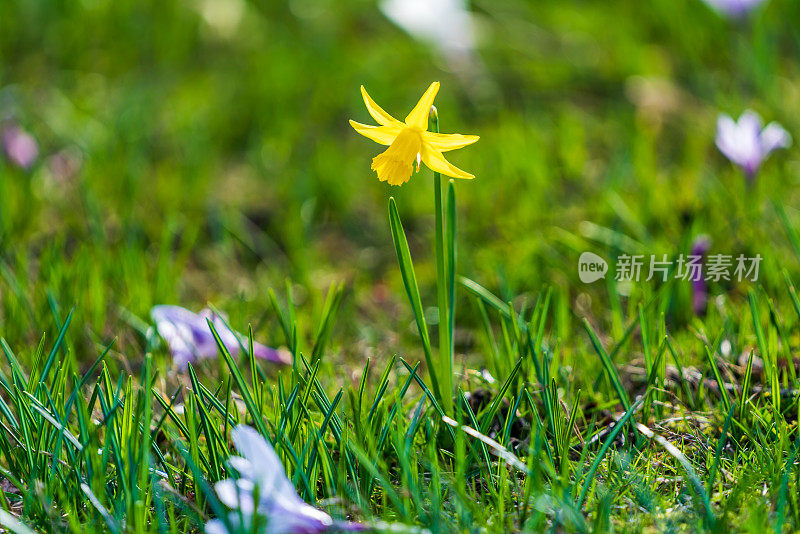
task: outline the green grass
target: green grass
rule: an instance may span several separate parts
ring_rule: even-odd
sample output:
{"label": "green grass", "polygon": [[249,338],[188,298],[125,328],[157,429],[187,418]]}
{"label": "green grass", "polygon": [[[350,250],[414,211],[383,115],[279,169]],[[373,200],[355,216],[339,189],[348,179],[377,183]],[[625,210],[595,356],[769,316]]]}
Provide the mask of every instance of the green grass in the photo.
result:
{"label": "green grass", "polygon": [[[229,475],[230,429],[241,422],[254,426],[272,442],[300,496],[336,517],[409,532],[499,531],[794,531],[800,529],[797,350],[800,345],[800,164],[797,147],[774,153],[752,186],[714,148],[716,113],[755,109],[800,138],[799,4],[791,0],[771,0],[746,21],[725,21],[698,1],[475,1],[485,75],[480,84],[462,84],[426,46],[412,41],[383,17],[373,2],[208,0],[208,6],[243,8],[236,32],[203,18],[201,1],[0,1],[0,116],[11,114],[38,139],[43,156],[29,173],[0,161],[0,525],[14,532],[180,532],[201,530],[205,521],[225,513],[210,487]],[[368,164],[379,148],[350,130],[346,119],[369,121],[357,88],[363,83],[386,110],[400,117],[433,79],[443,82],[437,102],[442,131],[481,135],[479,143],[452,154],[452,161],[478,178],[444,186],[444,221],[435,220],[431,173],[423,170],[399,189],[378,182]],[[622,254],[685,254],[699,233],[711,236],[712,252],[763,256],[758,282],[712,282],[707,316],[694,317],[688,282],[642,282],[626,288],[610,278],[587,285],[577,279],[577,257],[587,249],[611,260]],[[150,324],[149,309],[163,302],[199,309],[209,303],[227,314],[231,327],[293,354],[293,366],[281,368],[224,353],[179,372]],[[80,171],[60,180],[48,158],[62,151],[79,158]],[[436,303],[455,311],[440,326]],[[452,374],[438,354],[453,352]],[[457,231],[457,257],[445,245]],[[437,224],[444,231],[442,247],[434,247]]]}

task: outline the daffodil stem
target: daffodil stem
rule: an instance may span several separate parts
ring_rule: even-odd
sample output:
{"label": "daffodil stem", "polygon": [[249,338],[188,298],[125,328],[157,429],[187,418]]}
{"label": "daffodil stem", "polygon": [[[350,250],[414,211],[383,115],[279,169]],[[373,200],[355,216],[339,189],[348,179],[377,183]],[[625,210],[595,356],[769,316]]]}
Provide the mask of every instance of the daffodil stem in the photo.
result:
{"label": "daffodil stem", "polygon": [[448,309],[449,313],[448,320],[449,333],[451,370],[453,365],[454,353],[455,293],[456,242],[455,188],[453,179],[450,179],[447,188],[446,207],[446,242],[448,277]]}
{"label": "daffodil stem", "polygon": [[[450,290],[451,283],[448,276],[451,271],[448,265],[448,259],[454,262],[453,243],[446,243],[445,220],[442,197],[441,174],[434,171],[435,227],[435,241],[437,277],[439,351],[438,369],[432,371],[436,373],[441,389],[442,403],[444,408],[448,413],[452,413],[453,393],[453,353],[451,321]],[[439,133],[438,115],[436,109],[432,107],[430,114],[430,121],[433,132]]]}

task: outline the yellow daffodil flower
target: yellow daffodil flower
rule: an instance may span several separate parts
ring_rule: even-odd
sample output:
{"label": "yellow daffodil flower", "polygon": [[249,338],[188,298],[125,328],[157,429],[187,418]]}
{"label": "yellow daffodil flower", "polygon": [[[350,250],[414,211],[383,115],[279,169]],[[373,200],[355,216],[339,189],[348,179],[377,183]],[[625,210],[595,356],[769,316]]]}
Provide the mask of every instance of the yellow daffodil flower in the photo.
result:
{"label": "yellow daffodil flower", "polygon": [[413,109],[402,122],[394,118],[375,103],[362,85],[361,91],[368,112],[381,125],[377,126],[366,125],[350,120],[351,126],[360,134],[378,143],[390,147],[373,159],[371,169],[376,171],[381,181],[387,181],[391,185],[401,185],[410,179],[414,161],[418,173],[421,162],[434,171],[455,178],[471,179],[475,176],[456,167],[447,161],[442,153],[472,144],[480,138],[476,135],[442,134],[427,131],[429,114],[440,86],[439,82],[433,82]]}

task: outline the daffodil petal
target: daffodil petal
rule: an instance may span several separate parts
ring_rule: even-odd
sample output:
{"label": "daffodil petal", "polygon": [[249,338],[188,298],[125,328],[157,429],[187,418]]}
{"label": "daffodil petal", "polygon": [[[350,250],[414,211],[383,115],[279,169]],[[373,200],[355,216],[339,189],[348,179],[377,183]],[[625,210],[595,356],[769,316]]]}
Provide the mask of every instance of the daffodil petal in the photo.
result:
{"label": "daffodil petal", "polygon": [[473,179],[475,176],[456,167],[447,161],[441,152],[440,152],[425,141],[422,146],[421,157],[425,165],[434,171],[456,178]]}
{"label": "daffodil petal", "polygon": [[424,140],[437,150],[443,152],[462,148],[474,143],[479,140],[479,136],[475,135],[447,134],[443,134],[430,132],[424,132],[423,135]]}
{"label": "daffodil petal", "polygon": [[350,120],[350,125],[360,134],[380,144],[388,146],[394,141],[400,131],[400,127],[390,126],[376,126],[366,125]]}
{"label": "daffodil petal", "polygon": [[407,126],[419,128],[422,130],[427,130],[428,124],[428,118],[430,109],[437,94],[440,86],[439,82],[433,82],[426,91],[411,112],[406,116],[405,122]]}
{"label": "daffodil petal", "polygon": [[380,124],[384,126],[399,126],[403,124],[393,117],[380,107],[369,95],[362,84],[361,89],[362,96],[366,107],[371,116]]}

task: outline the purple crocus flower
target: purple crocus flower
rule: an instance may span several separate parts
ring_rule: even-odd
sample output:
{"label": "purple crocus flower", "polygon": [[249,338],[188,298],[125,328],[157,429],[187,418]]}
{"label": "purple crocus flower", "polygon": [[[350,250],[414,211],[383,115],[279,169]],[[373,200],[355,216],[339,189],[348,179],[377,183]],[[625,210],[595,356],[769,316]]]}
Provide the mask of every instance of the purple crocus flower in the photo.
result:
{"label": "purple crocus flower", "polygon": [[692,308],[696,316],[704,316],[706,312],[708,299],[708,288],[703,271],[703,265],[706,255],[710,248],[710,240],[706,235],[701,235],[695,239],[691,246],[690,255],[690,260],[696,261],[699,266],[696,272],[690,279],[692,292]]}
{"label": "purple crocus flower", "polygon": [[791,136],[778,123],[772,122],[762,129],[762,119],[755,111],[747,110],[742,114],[737,122],[724,113],[720,115],[717,122],[716,144],[719,150],[733,163],[743,169],[748,179],[753,179],[764,160],[774,150],[778,148],[785,148],[791,145]]}
{"label": "purple crocus flower", "polygon": [[39,153],[39,149],[36,141],[33,136],[25,131],[13,122],[9,122],[0,127],[0,144],[7,159],[20,168],[26,170],[30,169],[35,162]]}
{"label": "purple crocus flower", "polygon": [[[265,523],[258,534],[308,534],[332,531],[361,531],[367,527],[357,523],[335,521],[326,513],[306,503],[300,498],[291,482],[286,475],[282,463],[269,443],[255,429],[239,424],[231,433],[236,449],[243,456],[231,456],[229,464],[239,475],[238,479],[226,479],[216,483],[214,487],[220,501],[232,510],[228,515],[228,520],[234,532],[243,531],[250,532],[255,514]],[[205,525],[205,534],[231,534],[222,519],[214,519]],[[254,501],[257,487],[258,502]]]}
{"label": "purple crocus flower", "polygon": [[[189,362],[199,359],[212,358],[218,355],[217,344],[208,322],[210,320],[221,340],[232,356],[238,354],[242,347],[248,348],[249,342],[246,336],[231,330],[220,316],[208,309],[204,309],[198,314],[179,306],[167,305],[157,305],[152,308],[151,315],[158,332],[166,341],[178,368],[185,368]],[[273,348],[254,342],[253,350],[256,357],[278,363],[286,364],[290,363],[285,356]]]}
{"label": "purple crocus flower", "polygon": [[717,11],[725,15],[736,18],[741,18],[745,16],[760,5],[764,3],[767,0],[704,0],[708,5]]}

